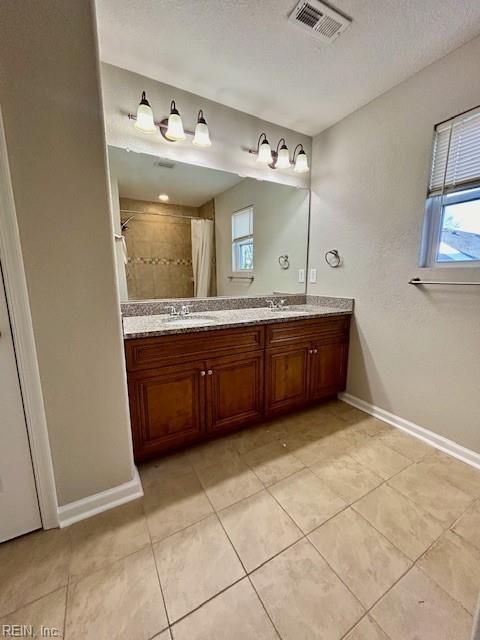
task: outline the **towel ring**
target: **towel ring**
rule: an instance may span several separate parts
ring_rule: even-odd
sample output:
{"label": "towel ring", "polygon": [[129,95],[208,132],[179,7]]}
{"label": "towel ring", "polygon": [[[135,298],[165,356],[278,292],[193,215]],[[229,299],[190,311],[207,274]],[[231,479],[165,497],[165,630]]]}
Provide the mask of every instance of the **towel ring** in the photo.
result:
{"label": "towel ring", "polygon": [[339,267],[341,263],[341,258],[337,249],[333,249],[328,251],[327,251],[325,255],[325,259],[327,263],[330,267],[335,268]]}
{"label": "towel ring", "polygon": [[287,254],[279,256],[278,261],[282,269],[286,270],[289,269],[290,264],[289,262],[289,258]]}

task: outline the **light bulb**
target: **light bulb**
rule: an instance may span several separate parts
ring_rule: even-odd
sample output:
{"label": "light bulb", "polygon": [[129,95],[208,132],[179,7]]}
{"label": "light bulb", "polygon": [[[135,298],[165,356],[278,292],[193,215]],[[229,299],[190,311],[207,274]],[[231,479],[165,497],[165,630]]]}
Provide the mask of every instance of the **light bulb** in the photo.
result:
{"label": "light bulb", "polygon": [[169,196],[166,194],[159,194],[158,197],[159,200],[163,202],[168,202],[169,200]]}
{"label": "light bulb", "polygon": [[284,143],[278,153],[277,161],[275,166],[280,169],[289,168],[291,165],[288,148]]}
{"label": "light bulb", "polygon": [[301,149],[298,154],[295,162],[294,171],[297,173],[305,173],[309,171],[308,160],[305,150]]}
{"label": "light bulb", "polygon": [[143,132],[149,133],[153,133],[157,130],[154,121],[153,112],[147,99],[145,92],[142,92],[142,96],[137,111],[137,115],[134,127]]}
{"label": "light bulb", "polygon": [[193,143],[195,145],[201,147],[207,147],[211,146],[211,141],[210,139],[208,126],[203,116],[203,110],[200,110],[198,116]]}
{"label": "light bulb", "polygon": [[175,101],[172,101],[170,114],[168,120],[168,126],[165,135],[166,138],[172,141],[178,141],[185,140],[185,135],[181,118],[179,113],[176,108]]}
{"label": "light bulb", "polygon": [[267,139],[265,138],[259,147],[257,158],[257,162],[264,164],[271,164],[273,160],[270,146]]}

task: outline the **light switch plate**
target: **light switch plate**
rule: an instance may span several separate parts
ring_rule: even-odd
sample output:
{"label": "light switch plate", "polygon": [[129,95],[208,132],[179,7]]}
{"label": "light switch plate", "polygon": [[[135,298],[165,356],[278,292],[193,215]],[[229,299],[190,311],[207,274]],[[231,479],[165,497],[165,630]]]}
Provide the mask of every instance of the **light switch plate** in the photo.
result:
{"label": "light switch plate", "polygon": [[302,268],[298,270],[298,282],[300,283],[304,283],[305,281],[305,269]]}
{"label": "light switch plate", "polygon": [[313,268],[310,270],[309,282],[312,283],[316,283],[317,281],[317,269]]}

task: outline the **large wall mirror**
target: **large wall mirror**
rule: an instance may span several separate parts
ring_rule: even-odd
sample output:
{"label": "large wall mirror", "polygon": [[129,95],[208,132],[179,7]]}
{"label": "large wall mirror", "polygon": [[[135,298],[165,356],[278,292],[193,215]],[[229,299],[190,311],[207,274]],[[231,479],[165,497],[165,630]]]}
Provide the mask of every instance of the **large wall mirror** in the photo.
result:
{"label": "large wall mirror", "polygon": [[108,151],[112,184],[113,209],[122,238],[118,235],[124,260],[118,262],[125,271],[127,293],[121,296],[129,300],[196,297],[283,294],[304,293],[307,250],[310,194],[309,190],[239,176],[235,174],[183,163],[163,160],[151,155],[110,147]]}

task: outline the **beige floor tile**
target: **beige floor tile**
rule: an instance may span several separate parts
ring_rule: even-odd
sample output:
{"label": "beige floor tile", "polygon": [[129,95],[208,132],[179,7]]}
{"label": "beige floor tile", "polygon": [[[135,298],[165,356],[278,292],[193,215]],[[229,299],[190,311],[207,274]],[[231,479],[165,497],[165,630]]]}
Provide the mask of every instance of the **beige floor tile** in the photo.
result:
{"label": "beige floor tile", "polygon": [[457,488],[470,495],[476,498],[480,497],[480,470],[476,469],[457,459],[438,450],[434,450],[423,462],[430,471],[440,476]]}
{"label": "beige floor tile", "polygon": [[266,487],[298,471],[304,467],[303,463],[297,458],[288,453],[288,449],[279,442],[273,442],[248,452],[243,455],[243,459]]}
{"label": "beige floor tile", "polygon": [[353,507],[379,531],[412,560],[416,560],[434,541],[442,535],[444,528],[440,523],[413,502],[388,485],[382,485],[356,503]]}
{"label": "beige floor tile", "polygon": [[209,467],[197,470],[199,477],[207,495],[216,510],[222,509],[263,489],[263,485],[256,476],[240,457],[238,456],[227,463],[215,464]]}
{"label": "beige floor tile", "polygon": [[53,529],[48,531],[39,531],[0,545],[0,618],[5,615],[67,584],[70,547],[70,534],[68,529]]}
{"label": "beige floor tile", "polygon": [[254,585],[268,612],[275,626],[283,640],[339,640],[355,623],[364,614],[364,609],[352,595],[309,542],[305,538],[254,572],[251,577]]}
{"label": "beige floor tile", "polygon": [[150,538],[144,513],[142,501],[137,500],[74,524],[70,529],[72,545],[70,568],[70,580],[75,579],[99,569],[150,544]]}
{"label": "beige floor tile", "polygon": [[158,541],[198,521],[214,511],[200,483],[196,474],[192,472],[160,483],[149,493],[145,492],[144,502],[148,526],[153,541]]}
{"label": "beige floor tile", "polygon": [[302,533],[269,493],[263,491],[225,509],[218,514],[225,529],[247,571],[250,572],[264,562],[290,545],[301,537]]}
{"label": "beige floor tile", "polygon": [[388,636],[384,632],[372,618],[367,615],[361,620],[345,638],[344,640],[389,640]]}
{"label": "beige floor tile", "polygon": [[190,462],[188,451],[184,451],[179,453],[160,458],[144,464],[139,467],[139,471],[144,492],[148,492],[155,489],[158,485],[175,477],[180,477],[193,471],[193,468]]}
{"label": "beige floor tile", "polygon": [[227,640],[278,640],[278,636],[259,599],[247,577],[214,598],[172,627],[176,640]]}
{"label": "beige floor tile", "polygon": [[348,503],[352,503],[376,487],[383,482],[383,478],[358,462],[348,454],[345,454],[329,460],[321,461],[311,466],[311,470],[328,486]]}
{"label": "beige floor tile", "polygon": [[265,423],[257,426],[248,428],[238,432],[231,437],[237,452],[241,454],[269,443],[278,440],[281,435],[279,432],[279,427],[273,423]]}
{"label": "beige floor tile", "polygon": [[172,640],[172,637],[169,629],[164,630],[164,631],[157,635],[152,638],[152,640]]}
{"label": "beige floor tile", "polygon": [[472,626],[472,618],[464,608],[439,587],[425,574],[414,566],[371,611],[371,615],[385,631],[391,640],[469,640]]}
{"label": "beige floor tile", "polygon": [[432,447],[421,440],[410,435],[397,428],[395,428],[382,433],[377,437],[387,446],[401,454],[412,461],[416,462],[432,452]]}
{"label": "beige floor tile", "polygon": [[310,466],[322,460],[333,458],[345,454],[353,445],[349,438],[341,431],[333,431],[335,432],[324,434],[321,438],[313,439],[302,434],[298,437],[287,439],[286,443],[289,451],[305,465]]}
{"label": "beige floor tile", "polygon": [[234,460],[238,458],[238,454],[234,441],[231,437],[227,437],[211,441],[188,450],[188,457],[193,468],[198,472],[214,465],[228,465],[232,459]]}
{"label": "beige floor tile", "polygon": [[453,527],[453,531],[459,535],[468,542],[480,550],[480,501],[471,506]]}
{"label": "beige floor tile", "polygon": [[170,622],[176,621],[245,575],[242,566],[215,514],[198,523],[154,545],[154,552]]}
{"label": "beige floor tile", "polygon": [[461,603],[470,613],[474,613],[480,589],[480,551],[452,532],[448,532],[418,561],[417,566],[423,570],[441,587],[450,595]]}
{"label": "beige floor tile", "polygon": [[446,527],[450,526],[468,507],[471,502],[470,496],[456,488],[440,476],[434,474],[421,462],[411,466],[389,480],[388,484],[411,500],[438,520]]}
{"label": "beige floor tile", "polygon": [[146,548],[81,579],[69,587],[66,623],[66,637],[70,640],[146,640],[167,627],[167,620],[154,560],[151,548]]}
{"label": "beige floor tile", "polygon": [[314,545],[338,575],[365,606],[370,607],[396,582],[412,563],[403,554],[359,515],[350,508],[336,516],[311,534],[309,538]]}
{"label": "beige floor tile", "polygon": [[412,464],[412,461],[386,446],[377,438],[373,438],[358,448],[351,450],[350,454],[358,462],[386,480],[406,467]]}
{"label": "beige floor tile", "polygon": [[372,437],[392,431],[392,427],[386,423],[373,417],[364,414],[353,419],[348,420],[349,424],[356,429],[357,432]]}
{"label": "beige floor tile", "polygon": [[[0,619],[0,637],[10,637],[14,636],[14,630],[6,627],[17,625],[31,627],[36,637],[41,637],[42,627],[51,630],[57,630],[57,637],[63,637],[64,633],[64,624],[66,601],[66,587],[63,587],[35,601]],[[54,637],[53,632],[51,637]]]}
{"label": "beige floor tile", "polygon": [[304,469],[270,487],[269,491],[276,499],[304,533],[308,533],[346,507],[345,501],[330,489],[324,482],[308,469]]}

